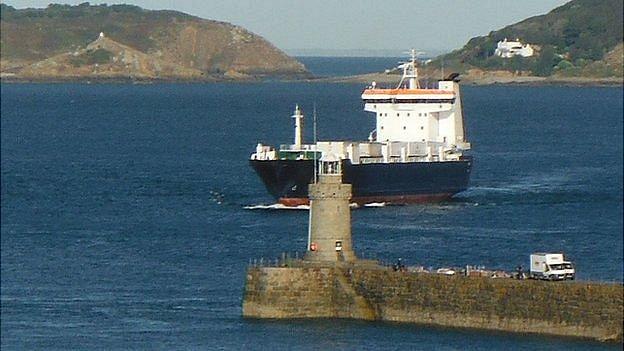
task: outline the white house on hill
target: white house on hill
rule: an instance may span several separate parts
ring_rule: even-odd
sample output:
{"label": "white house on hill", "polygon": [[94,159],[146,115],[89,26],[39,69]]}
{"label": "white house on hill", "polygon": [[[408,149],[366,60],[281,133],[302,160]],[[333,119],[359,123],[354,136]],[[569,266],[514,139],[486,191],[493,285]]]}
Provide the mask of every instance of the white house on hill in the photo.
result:
{"label": "white house on hill", "polygon": [[516,41],[508,41],[506,37],[504,40],[497,43],[497,47],[494,54],[503,58],[510,58],[514,56],[518,56],[527,57],[533,56],[535,50],[528,44],[522,44],[518,38]]}

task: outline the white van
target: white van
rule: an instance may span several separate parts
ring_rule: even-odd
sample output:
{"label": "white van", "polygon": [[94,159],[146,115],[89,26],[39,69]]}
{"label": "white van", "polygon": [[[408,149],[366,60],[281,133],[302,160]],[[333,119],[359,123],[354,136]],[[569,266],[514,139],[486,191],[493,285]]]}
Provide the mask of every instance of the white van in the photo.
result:
{"label": "white van", "polygon": [[530,255],[530,277],[534,279],[553,280],[575,280],[575,270],[573,264],[568,261],[564,261],[564,256],[560,253],[535,253]]}

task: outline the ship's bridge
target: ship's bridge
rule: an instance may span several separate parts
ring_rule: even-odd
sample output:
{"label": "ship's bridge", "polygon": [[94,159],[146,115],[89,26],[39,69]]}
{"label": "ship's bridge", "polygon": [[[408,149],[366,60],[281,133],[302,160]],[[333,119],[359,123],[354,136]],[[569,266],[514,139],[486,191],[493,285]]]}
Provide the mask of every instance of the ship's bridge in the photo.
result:
{"label": "ship's bridge", "polygon": [[439,81],[436,89],[425,89],[417,87],[401,87],[393,89],[387,89],[379,88],[374,84],[363,91],[362,96],[365,111],[374,112],[376,119],[376,127],[374,133],[371,133],[371,141],[386,142],[398,141],[405,142],[440,142],[450,147],[464,143],[459,90],[456,82],[450,81]]}
{"label": "ship's bridge", "polygon": [[410,89],[406,88],[390,89],[368,88],[362,94],[362,98],[365,103],[370,104],[370,103],[375,104],[389,103],[393,104],[398,103],[454,103],[455,98],[455,94],[453,90],[429,89]]}

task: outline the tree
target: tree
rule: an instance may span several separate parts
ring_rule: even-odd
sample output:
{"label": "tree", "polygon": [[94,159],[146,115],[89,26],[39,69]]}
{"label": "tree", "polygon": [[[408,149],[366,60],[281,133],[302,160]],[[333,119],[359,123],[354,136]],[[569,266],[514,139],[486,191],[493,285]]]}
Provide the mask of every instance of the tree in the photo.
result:
{"label": "tree", "polygon": [[538,59],[534,66],[532,71],[534,75],[541,76],[547,76],[552,75],[553,67],[556,63],[556,56],[554,47],[550,45],[543,46]]}

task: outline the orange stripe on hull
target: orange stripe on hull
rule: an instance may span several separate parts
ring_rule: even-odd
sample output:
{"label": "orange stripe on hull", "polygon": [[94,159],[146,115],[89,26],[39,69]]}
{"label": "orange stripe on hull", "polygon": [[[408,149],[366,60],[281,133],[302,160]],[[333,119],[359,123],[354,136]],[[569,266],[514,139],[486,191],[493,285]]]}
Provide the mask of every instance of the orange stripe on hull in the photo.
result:
{"label": "orange stripe on hull", "polygon": [[[450,193],[444,193],[440,194],[405,195],[387,195],[377,196],[355,197],[350,201],[359,205],[363,205],[373,203],[402,204],[409,204],[428,203],[444,201],[449,199],[454,195]],[[277,201],[284,206],[294,207],[302,205],[309,205],[309,198],[281,198]]]}
{"label": "orange stripe on hull", "polygon": [[362,93],[365,94],[400,95],[409,95],[416,94],[414,95],[427,94],[454,94],[453,91],[440,90],[434,89],[367,89]]}
{"label": "orange stripe on hull", "polygon": [[291,207],[294,207],[302,205],[309,205],[309,199],[307,198],[280,198],[278,201],[280,204]]}

